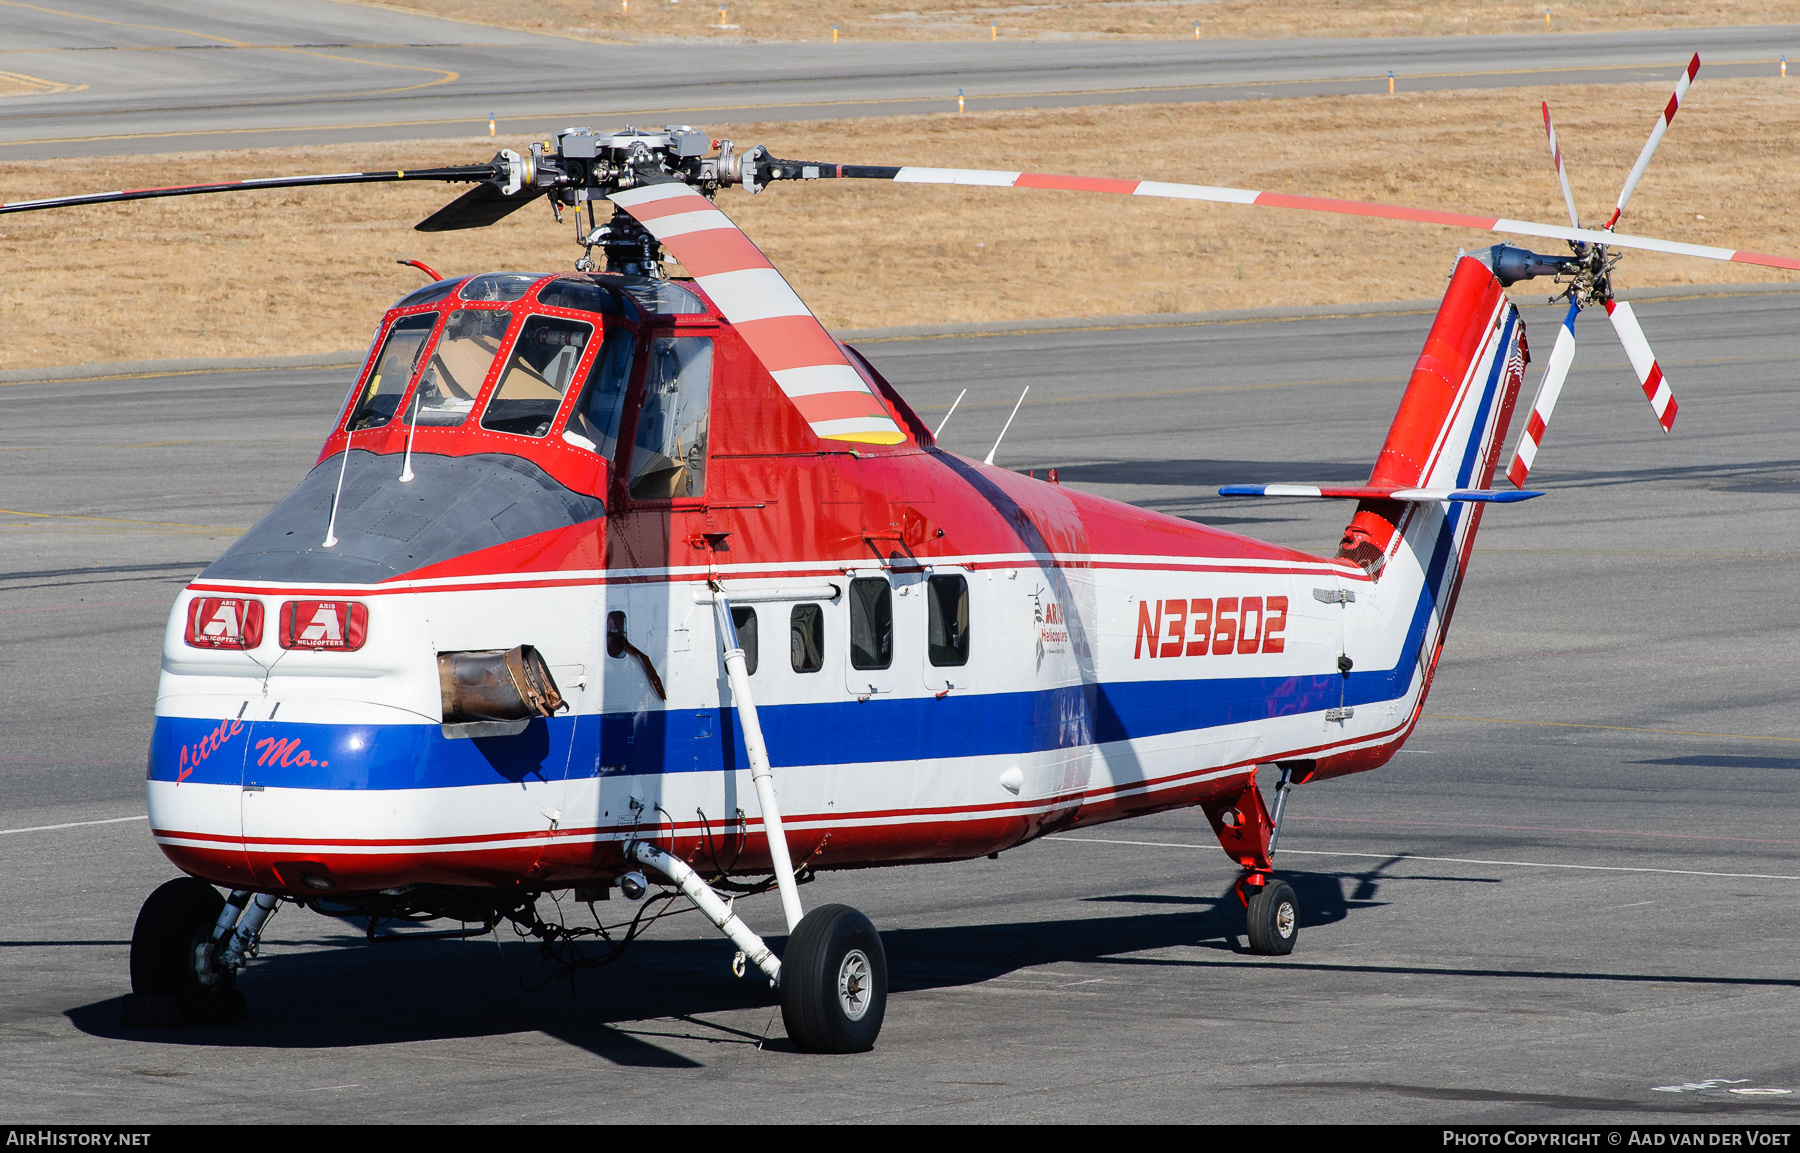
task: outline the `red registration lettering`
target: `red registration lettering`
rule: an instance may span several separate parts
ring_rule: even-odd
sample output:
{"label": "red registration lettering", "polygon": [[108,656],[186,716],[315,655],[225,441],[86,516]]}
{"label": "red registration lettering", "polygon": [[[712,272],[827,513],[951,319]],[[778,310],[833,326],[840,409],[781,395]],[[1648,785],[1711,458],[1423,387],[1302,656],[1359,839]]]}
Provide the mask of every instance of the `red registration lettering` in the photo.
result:
{"label": "red registration lettering", "polygon": [[1189,634],[1191,638],[1186,648],[1186,656],[1203,656],[1207,654],[1211,637],[1213,602],[1211,598],[1200,598],[1189,601],[1189,613],[1193,617]]}
{"label": "red registration lettering", "polygon": [[1157,602],[1156,618],[1152,619],[1149,601],[1140,601],[1140,607],[1134,655],[1134,660],[1143,657],[1145,645],[1148,641],[1149,656],[1155,658],[1158,654],[1158,646],[1161,629],[1161,616],[1162,602]]}
{"label": "red registration lettering", "polygon": [[1284,651],[1284,637],[1280,634],[1284,631],[1289,600],[1286,596],[1272,596],[1267,599],[1267,609],[1263,632],[1262,653],[1279,653]]}
{"label": "red registration lettering", "polygon": [[1233,652],[1236,644],[1238,627],[1237,613],[1240,598],[1230,597],[1217,599],[1214,623],[1212,648],[1215,655],[1227,655]]}
{"label": "red registration lettering", "polygon": [[[1263,597],[1247,597],[1242,599],[1239,634],[1237,640],[1236,651],[1240,654],[1256,653],[1260,644],[1264,625]],[[1256,624],[1255,632],[1251,632],[1251,616],[1254,612]]]}
{"label": "red registration lettering", "polygon": [[1165,658],[1182,656],[1186,623],[1187,601],[1180,599],[1163,601],[1162,615],[1167,627],[1167,640],[1161,645],[1159,655]]}

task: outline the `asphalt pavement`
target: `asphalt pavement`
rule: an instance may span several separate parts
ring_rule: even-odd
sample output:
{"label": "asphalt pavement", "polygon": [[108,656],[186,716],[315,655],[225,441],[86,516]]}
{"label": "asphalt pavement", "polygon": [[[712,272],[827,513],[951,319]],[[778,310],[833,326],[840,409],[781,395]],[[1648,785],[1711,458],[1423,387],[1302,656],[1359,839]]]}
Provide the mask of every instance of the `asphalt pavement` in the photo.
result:
{"label": "asphalt pavement", "polygon": [[[559,983],[514,939],[367,945],[357,927],[288,909],[272,922],[263,956],[242,977],[252,1021],[169,1033],[119,1027],[131,922],[144,896],[172,874],[141,821],[143,764],[163,621],[178,587],[304,475],[350,380],[350,368],[188,374],[0,386],[6,562],[0,576],[0,654],[8,705],[0,730],[0,1112],[7,1121],[1145,1121],[1718,1122],[1800,1120],[1800,820],[1800,620],[1793,611],[1800,488],[1800,405],[1793,369],[1800,291],[1642,301],[1637,311],[1683,406],[1672,435],[1659,432],[1605,323],[1584,319],[1576,367],[1532,477],[1547,497],[1489,510],[1420,730],[1383,770],[1297,790],[1277,861],[1306,907],[1296,953],[1277,960],[1248,953],[1228,862],[1196,813],[1169,814],[1057,836],[986,862],[824,875],[801,895],[858,906],[882,928],[894,973],[887,1025],[872,1054],[815,1058],[790,1051],[767,987],[729,975],[730,946],[689,914],[662,922],[615,966]],[[984,455],[1024,383],[1033,391],[997,455],[1001,464],[1301,548],[1329,549],[1348,511],[1335,503],[1217,498],[1220,482],[1360,480],[1374,455],[1431,317],[1402,308],[1361,314],[870,341],[862,346],[934,425],[961,388],[970,391],[943,434],[952,451]],[[1533,308],[1534,388],[1558,316]],[[772,932],[780,912],[769,896],[739,905],[754,927]]]}
{"label": "asphalt pavement", "polygon": [[1693,51],[1707,61],[1704,76],[1775,75],[1778,56],[1800,50],[1800,25],[1596,34],[1235,41],[1014,40],[961,42],[785,43],[709,40],[609,44],[481,26],[323,0],[56,0],[48,4],[0,3],[0,70],[41,82],[35,93],[0,98],[0,160],[466,136],[484,132],[491,115],[510,133],[542,134],[574,124],[742,122],[952,111],[960,89],[972,110],[1121,103],[1255,99],[1384,91],[1390,69],[1403,91],[1672,80]]}

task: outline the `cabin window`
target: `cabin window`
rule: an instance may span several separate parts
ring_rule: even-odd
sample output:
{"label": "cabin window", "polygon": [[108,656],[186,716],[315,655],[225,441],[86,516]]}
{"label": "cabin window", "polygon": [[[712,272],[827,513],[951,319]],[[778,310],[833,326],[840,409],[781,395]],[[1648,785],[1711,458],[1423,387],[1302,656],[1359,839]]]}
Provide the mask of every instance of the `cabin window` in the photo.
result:
{"label": "cabin window", "polygon": [[635,336],[629,329],[613,328],[604,332],[602,348],[591,366],[581,394],[567,422],[563,438],[612,460],[616,449],[620,423],[630,379],[635,343]]}
{"label": "cabin window", "polygon": [[618,316],[622,311],[618,300],[611,291],[590,281],[568,278],[551,281],[538,293],[538,301],[545,306]]}
{"label": "cabin window", "polygon": [[857,669],[887,669],[892,663],[892,594],[887,578],[857,578],[850,582],[850,649],[852,666]]}
{"label": "cabin window", "polygon": [[438,313],[429,313],[399,318],[394,322],[347,425],[348,431],[353,432],[386,424],[395,414],[416,367],[421,353],[438,319]]}
{"label": "cabin window", "polygon": [[592,324],[554,317],[533,316],[528,319],[514,345],[512,357],[485,410],[481,423],[483,428],[533,437],[546,436],[569,388],[593,330]]}
{"label": "cabin window", "polygon": [[413,421],[420,425],[444,427],[461,425],[472,409],[511,322],[513,314],[507,310],[485,309],[460,309],[450,313],[443,332],[420,380]]}
{"label": "cabin window", "polygon": [[790,617],[790,639],[792,668],[798,673],[810,673],[819,671],[823,664],[824,638],[824,615],[822,607],[816,604],[804,604],[793,607]]}
{"label": "cabin window", "polygon": [[463,284],[460,295],[465,301],[508,302],[519,300],[531,286],[541,278],[538,274],[508,273],[493,273],[473,277]]}
{"label": "cabin window", "polygon": [[960,667],[967,663],[969,655],[969,593],[966,579],[959,575],[934,576],[929,579],[927,589],[928,611],[928,651],[930,664],[940,667]]}
{"label": "cabin window", "polygon": [[731,613],[739,647],[743,649],[745,656],[746,671],[748,675],[754,675],[758,669],[759,645],[757,612],[752,606],[732,607]]}
{"label": "cabin window", "polygon": [[635,499],[670,499],[700,496],[704,489],[713,361],[713,341],[707,337],[660,337],[652,340],[629,474],[629,495]]}

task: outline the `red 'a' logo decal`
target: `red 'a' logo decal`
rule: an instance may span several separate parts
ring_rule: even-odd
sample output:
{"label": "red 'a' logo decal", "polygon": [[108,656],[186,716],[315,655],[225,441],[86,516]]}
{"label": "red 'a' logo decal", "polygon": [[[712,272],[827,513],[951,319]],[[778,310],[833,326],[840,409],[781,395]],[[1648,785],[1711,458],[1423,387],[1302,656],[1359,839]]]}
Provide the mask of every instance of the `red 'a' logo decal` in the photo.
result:
{"label": "red 'a' logo decal", "polygon": [[185,641],[192,647],[218,649],[250,649],[261,645],[264,613],[262,603],[254,598],[197,598],[190,603]]}

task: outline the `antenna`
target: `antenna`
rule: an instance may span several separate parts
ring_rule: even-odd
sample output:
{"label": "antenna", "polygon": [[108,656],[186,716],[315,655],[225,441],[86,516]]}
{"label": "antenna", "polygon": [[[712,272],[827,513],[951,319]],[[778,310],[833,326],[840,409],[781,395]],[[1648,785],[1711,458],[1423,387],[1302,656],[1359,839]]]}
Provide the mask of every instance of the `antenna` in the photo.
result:
{"label": "antenna", "polygon": [[1000,444],[1010,427],[1029,390],[1029,385],[1027,385],[1021,395],[993,447],[984,459],[983,464],[993,465],[995,454]]}
{"label": "antenna", "polygon": [[942,428],[947,424],[948,420],[962,400],[968,390],[965,388],[959,394],[933,433],[933,439],[936,440],[941,433]]}
{"label": "antenna", "polygon": [[415,476],[411,466],[411,460],[414,435],[416,431],[416,421],[422,388],[415,390],[415,395],[412,415],[409,427],[403,471],[399,479],[403,483],[412,481]]}
{"label": "antenna", "polygon": [[322,547],[327,548],[335,547],[339,540],[335,537],[335,518],[342,492],[350,447],[353,434],[347,430],[342,462],[340,468],[340,475],[331,505],[331,510],[326,537],[322,543]]}

